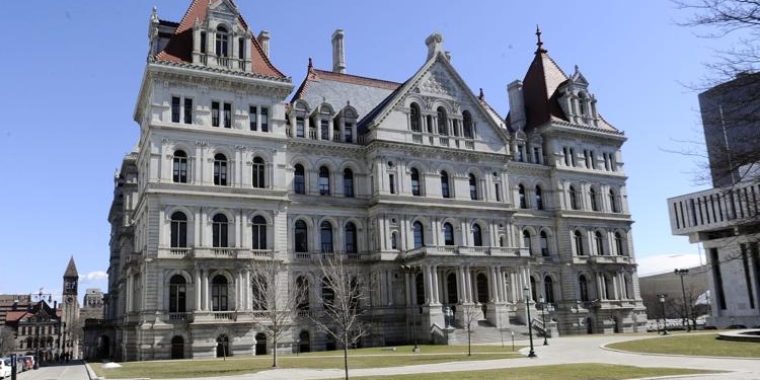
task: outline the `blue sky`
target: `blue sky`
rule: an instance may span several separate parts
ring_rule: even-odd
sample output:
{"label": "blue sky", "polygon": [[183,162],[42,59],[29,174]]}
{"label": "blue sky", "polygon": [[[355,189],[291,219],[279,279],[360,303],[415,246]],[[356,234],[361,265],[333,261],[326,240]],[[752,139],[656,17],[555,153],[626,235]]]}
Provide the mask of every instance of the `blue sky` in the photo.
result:
{"label": "blue sky", "polygon": [[[540,24],[548,53],[568,73],[577,64],[590,83],[590,91],[597,96],[599,112],[629,138],[623,149],[630,207],[634,218],[634,243],[640,274],[670,270],[674,267],[699,262],[696,246],[671,235],[665,198],[705,188],[695,183],[696,159],[666,151],[690,148],[682,140],[702,140],[696,93],[685,85],[698,82],[708,74],[702,64],[713,60],[714,49],[728,47],[729,41],[698,38],[693,31],[674,24],[687,16],[667,1],[535,1],[531,2],[471,1],[270,1],[237,0],[238,6],[256,35],[262,28],[271,32],[271,59],[297,86],[304,77],[309,56],[317,68],[331,69],[330,35],[337,28],[345,29],[347,73],[403,82],[422,65],[426,56],[425,38],[436,30],[443,34],[445,49],[451,51],[453,64],[474,92],[483,87],[488,102],[503,115],[507,113],[506,84],[523,78],[536,46],[535,25]],[[151,8],[156,5],[160,18],[179,22],[191,0],[69,1],[37,1],[4,3],[5,29],[10,31],[0,63],[2,121],[0,125],[0,258],[0,293],[61,292],[63,271],[73,254],[80,274],[80,293],[90,287],[108,288],[104,275],[108,265],[110,229],[107,218],[113,191],[113,173],[136,141],[139,129],[132,117],[148,50],[147,29]]]}

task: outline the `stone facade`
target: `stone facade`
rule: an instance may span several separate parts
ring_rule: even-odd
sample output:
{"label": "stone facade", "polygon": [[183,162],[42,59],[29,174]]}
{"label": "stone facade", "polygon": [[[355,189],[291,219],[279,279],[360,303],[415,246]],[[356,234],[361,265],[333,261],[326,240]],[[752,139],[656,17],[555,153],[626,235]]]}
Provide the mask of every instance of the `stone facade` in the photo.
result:
{"label": "stone facade", "polygon": [[[462,328],[466,312],[473,310],[483,326],[514,328],[526,325],[525,308],[541,298],[554,307],[547,314],[561,334],[639,331],[647,319],[639,294],[621,150],[626,137],[600,117],[584,76],[577,69],[569,77],[550,58],[540,42],[526,79],[509,84],[510,113],[505,119],[469,89],[450,62],[438,33],[427,38],[427,62],[403,84],[346,74],[341,30],[332,35],[334,71],[318,70],[310,64],[306,78],[288,102],[293,85],[268,59],[268,32],[253,36],[232,2],[195,0],[180,24],[151,17],[151,49],[135,113],[141,137],[115,177],[114,201],[109,216],[112,227],[106,318],[113,328],[114,357],[122,361],[251,354],[272,351],[271,342],[263,342],[252,323],[256,315],[251,297],[251,271],[263,259],[285,262],[277,286],[284,293],[297,284],[309,283],[309,299],[299,313],[319,312],[323,303],[317,262],[328,256],[340,256],[372,278],[366,318],[373,328],[361,341],[362,346],[438,340],[435,332],[446,326],[444,310],[453,310],[453,328]],[[328,350],[336,344],[306,319],[298,317],[276,350]],[[530,303],[525,302],[524,287],[532,294]]]}

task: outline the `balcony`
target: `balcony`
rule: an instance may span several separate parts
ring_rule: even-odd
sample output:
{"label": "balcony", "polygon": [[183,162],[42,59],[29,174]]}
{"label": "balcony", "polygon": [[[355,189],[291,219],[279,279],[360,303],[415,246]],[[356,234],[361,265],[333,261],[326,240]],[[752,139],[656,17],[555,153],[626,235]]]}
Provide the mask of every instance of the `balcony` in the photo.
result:
{"label": "balcony", "polygon": [[688,235],[696,233],[731,229],[736,226],[756,218],[760,209],[760,181],[747,181],[749,182],[738,183],[732,187],[706,190],[668,199],[668,203],[671,226],[672,235]]}
{"label": "balcony", "polygon": [[424,246],[407,251],[401,255],[405,259],[420,255],[421,256],[472,256],[483,257],[487,256],[514,257],[527,256],[523,249],[518,248],[506,247],[476,246]]}
{"label": "balcony", "polygon": [[630,256],[608,256],[605,255],[601,256],[588,256],[588,262],[592,263],[601,264],[631,264],[633,261]]}
{"label": "balcony", "polygon": [[342,251],[328,252],[323,252],[318,251],[314,252],[291,252],[291,257],[294,262],[318,262],[330,258],[339,258],[346,261],[358,261],[367,260],[368,256],[363,253],[354,252],[348,253]]}

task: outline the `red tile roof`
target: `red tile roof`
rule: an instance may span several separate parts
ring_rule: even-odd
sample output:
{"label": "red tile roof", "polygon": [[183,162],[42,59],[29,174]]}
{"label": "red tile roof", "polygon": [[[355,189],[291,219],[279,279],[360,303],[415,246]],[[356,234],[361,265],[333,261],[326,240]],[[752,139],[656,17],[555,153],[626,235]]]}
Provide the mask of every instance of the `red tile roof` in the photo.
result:
{"label": "red tile roof", "polygon": [[28,314],[32,314],[25,310],[23,311],[8,311],[6,315],[6,321],[9,322],[16,322],[20,320]]}
{"label": "red tile roof", "polygon": [[526,112],[526,128],[530,128],[538,126],[547,122],[553,118],[558,118],[562,120],[568,120],[566,116],[558,104],[556,90],[568,77],[548,55],[546,50],[539,48],[536,52],[535,56],[527,72],[523,81],[523,88]]}
{"label": "red tile roof", "polygon": [[[177,28],[174,35],[169,41],[164,49],[155,56],[156,60],[178,63],[192,63],[193,37],[192,30],[196,20],[205,20],[210,2],[209,0],[193,0],[182,19]],[[280,78],[284,78],[286,76],[273,65],[263,52],[255,37],[251,39],[251,55],[252,65],[251,72],[263,75]],[[237,17],[241,27],[248,29],[248,26],[242,16]],[[233,1],[229,0],[232,5],[237,8]]]}
{"label": "red tile roof", "polygon": [[302,98],[304,93],[308,90],[309,83],[313,81],[319,81],[323,80],[339,82],[362,86],[373,87],[391,90],[395,90],[403,84],[400,83],[378,79],[360,76],[332,72],[313,68],[311,58],[310,58],[306,77],[292,98],[291,102]]}

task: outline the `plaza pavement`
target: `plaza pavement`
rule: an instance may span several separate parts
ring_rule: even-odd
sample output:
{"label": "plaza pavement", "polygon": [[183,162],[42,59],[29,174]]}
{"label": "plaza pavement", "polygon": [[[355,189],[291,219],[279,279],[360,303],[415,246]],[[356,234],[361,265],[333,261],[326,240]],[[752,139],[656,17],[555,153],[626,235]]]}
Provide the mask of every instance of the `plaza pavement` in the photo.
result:
{"label": "plaza pavement", "polygon": [[[594,363],[627,365],[643,367],[687,368],[705,370],[727,371],[729,373],[694,376],[679,376],[670,378],[701,380],[709,379],[732,380],[760,379],[760,360],[754,359],[718,358],[626,353],[603,348],[605,344],[650,337],[615,335],[594,335],[596,336],[566,337],[549,340],[550,346],[542,346],[542,338],[535,341],[535,351],[538,357],[533,359],[528,358],[459,362],[372,369],[354,369],[349,371],[352,377],[452,372],[564,364]],[[344,374],[342,369],[279,369],[262,371],[254,374],[186,379],[191,380],[290,380],[300,379],[309,380],[342,378]],[[19,377],[19,380],[89,380],[82,368],[85,377],[81,377],[79,373],[70,372],[66,377]],[[527,355],[529,348],[520,351],[523,355]],[[527,345],[528,341],[519,341],[519,345]]]}

